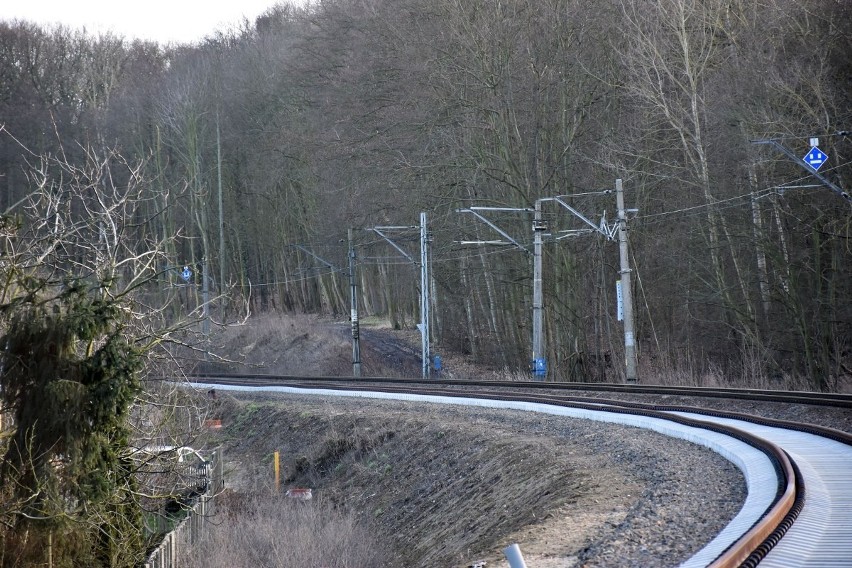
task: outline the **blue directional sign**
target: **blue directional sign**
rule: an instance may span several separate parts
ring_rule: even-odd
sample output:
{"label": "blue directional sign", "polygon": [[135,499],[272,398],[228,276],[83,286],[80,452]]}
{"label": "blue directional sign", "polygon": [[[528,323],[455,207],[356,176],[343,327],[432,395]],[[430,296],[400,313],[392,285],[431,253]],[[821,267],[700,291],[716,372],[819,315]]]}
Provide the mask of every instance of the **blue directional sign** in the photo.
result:
{"label": "blue directional sign", "polygon": [[803,159],[806,163],[816,171],[827,161],[828,156],[821,151],[818,147],[814,146],[805,156]]}
{"label": "blue directional sign", "polygon": [[189,268],[188,266],[185,266],[181,272],[180,275],[183,280],[187,282],[189,281],[192,276],[192,272]]}

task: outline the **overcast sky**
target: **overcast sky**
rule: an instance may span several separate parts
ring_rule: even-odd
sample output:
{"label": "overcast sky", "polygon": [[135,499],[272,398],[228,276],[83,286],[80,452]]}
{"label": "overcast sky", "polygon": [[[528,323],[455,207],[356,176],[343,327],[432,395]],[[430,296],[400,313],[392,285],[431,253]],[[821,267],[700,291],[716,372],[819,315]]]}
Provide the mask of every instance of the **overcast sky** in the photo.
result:
{"label": "overcast sky", "polygon": [[157,41],[161,43],[175,42],[184,43],[195,42],[219,29],[226,29],[236,24],[244,17],[253,23],[255,18],[278,1],[275,0],[36,0],[0,0],[0,20],[22,19],[42,24],[63,24],[73,28],[85,28],[92,34],[109,31],[129,39],[137,38]]}

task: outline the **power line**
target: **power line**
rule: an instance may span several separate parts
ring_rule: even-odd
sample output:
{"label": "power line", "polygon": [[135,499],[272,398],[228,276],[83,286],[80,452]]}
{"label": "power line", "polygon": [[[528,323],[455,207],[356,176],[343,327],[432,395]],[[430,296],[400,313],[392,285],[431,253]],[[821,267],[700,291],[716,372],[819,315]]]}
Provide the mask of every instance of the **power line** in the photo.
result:
{"label": "power line", "polygon": [[264,287],[279,286],[291,284],[295,284],[318,278],[322,276],[334,274],[342,272],[341,268],[334,270],[328,270],[319,274],[309,275],[299,278],[294,278],[261,283],[237,284],[233,285],[234,288],[247,288]]}
{"label": "power line", "polygon": [[[681,214],[687,212],[700,212],[705,209],[711,207],[717,207],[721,204],[728,204],[725,208],[735,206],[734,202],[747,199],[751,199],[755,197],[755,192],[741,195],[715,201],[711,205],[707,203],[675,210],[662,212],[654,214],[644,215],[639,218],[643,223],[648,225],[655,224],[663,221],[658,221],[650,223],[644,223],[649,219],[657,219],[672,215]],[[757,191],[757,197],[763,197],[776,191],[772,188]]]}
{"label": "power line", "polygon": [[766,140],[781,141],[786,141],[791,140],[800,141],[812,137],[826,138],[845,137],[849,137],[852,133],[851,131],[842,130],[832,133],[820,134],[815,136],[814,134],[800,135],[786,135],[768,138]]}

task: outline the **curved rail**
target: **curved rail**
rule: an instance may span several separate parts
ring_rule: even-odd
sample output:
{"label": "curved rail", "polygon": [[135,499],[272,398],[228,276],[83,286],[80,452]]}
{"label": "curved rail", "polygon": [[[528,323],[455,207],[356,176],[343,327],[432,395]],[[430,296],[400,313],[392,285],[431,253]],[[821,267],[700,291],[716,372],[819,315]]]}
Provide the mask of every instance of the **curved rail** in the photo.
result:
{"label": "curved rail", "polygon": [[[809,425],[805,426],[751,416],[690,407],[663,406],[613,400],[571,397],[556,394],[507,392],[505,390],[553,388],[553,383],[501,383],[490,381],[426,382],[411,380],[385,379],[363,379],[359,382],[334,378],[288,378],[259,375],[221,376],[201,376],[196,379],[199,384],[211,383],[255,387],[275,383],[304,388],[320,388],[335,391],[348,391],[356,388],[360,391],[460,398],[516,401],[622,414],[638,414],[725,433],[759,449],[772,459],[778,475],[778,488],[776,498],[760,519],[708,564],[714,568],[741,566],[756,566],[777,543],[794,522],[804,504],[804,483],[796,465],[786,452],[776,445],[743,430],[686,417],[684,413],[707,415],[784,428],[792,427],[852,445],[852,436],[839,431]],[[781,395],[760,391],[764,395],[811,404],[829,404],[842,407],[849,402],[844,396],[831,400],[820,397]],[[681,389],[666,387],[658,390],[647,386],[641,392],[657,394],[685,394],[689,396],[699,396],[693,388]],[[489,390],[457,390],[458,386],[485,388]],[[736,390],[737,397],[745,397],[748,391]],[[721,396],[722,392],[728,393],[729,388],[714,392],[713,396]],[[575,390],[572,383],[559,390]],[[636,392],[633,388],[614,390]],[[365,385],[363,381],[370,381],[373,385]]]}
{"label": "curved rail", "polygon": [[804,501],[804,489],[800,472],[796,469],[786,453],[773,444],[774,450],[779,452],[785,457],[780,463],[786,483],[783,494],[762,519],[740,538],[727,550],[708,566],[711,568],[728,568],[756,566],[784,535],[800,511]]}
{"label": "curved rail", "polygon": [[361,385],[366,384],[382,384],[448,386],[496,388],[513,388],[533,390],[580,391],[621,393],[633,395],[642,394],[710,398],[722,398],[768,402],[803,404],[852,409],[852,395],[848,394],[815,392],[811,391],[776,391],[761,389],[648,385],[634,385],[611,383],[565,383],[522,381],[496,381],[465,379],[448,379],[432,380],[378,377],[361,378],[341,377],[323,377],[279,376],[264,374],[212,374],[201,373],[187,375],[188,379],[201,382],[210,378],[225,378],[230,377],[237,380],[304,382],[323,384],[329,383]]}

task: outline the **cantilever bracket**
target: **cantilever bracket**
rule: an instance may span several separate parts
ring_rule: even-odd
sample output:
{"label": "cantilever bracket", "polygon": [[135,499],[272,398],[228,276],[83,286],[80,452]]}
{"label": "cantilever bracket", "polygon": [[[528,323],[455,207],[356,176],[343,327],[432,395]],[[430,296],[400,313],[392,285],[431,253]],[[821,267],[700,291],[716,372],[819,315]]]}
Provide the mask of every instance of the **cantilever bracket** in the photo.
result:
{"label": "cantilever bracket", "polygon": [[790,159],[816,178],[823,184],[829,188],[852,205],[852,198],[849,194],[820,174],[812,167],[776,140],[769,139],[763,140],[752,140],[751,144],[767,144],[773,146],[784,154]]}
{"label": "cantilever bracket", "polygon": [[488,207],[471,207],[466,209],[457,209],[456,212],[461,213],[470,213],[493,229],[505,239],[509,243],[498,241],[468,241],[464,244],[506,244],[510,243],[528,254],[532,254],[529,250],[514,239],[492,222],[477,211],[501,211],[524,212],[530,212],[531,210],[527,208],[510,208]]}

